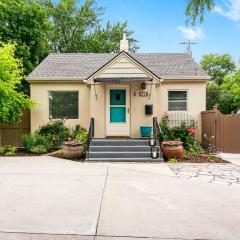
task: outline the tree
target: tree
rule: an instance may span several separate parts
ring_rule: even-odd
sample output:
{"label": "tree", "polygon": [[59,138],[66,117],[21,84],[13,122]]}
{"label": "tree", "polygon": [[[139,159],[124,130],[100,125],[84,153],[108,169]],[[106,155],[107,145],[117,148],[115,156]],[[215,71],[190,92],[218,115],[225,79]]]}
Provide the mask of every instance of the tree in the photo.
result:
{"label": "tree", "polygon": [[210,12],[214,10],[215,5],[215,1],[213,0],[188,0],[188,2],[185,11],[186,16],[188,17],[187,22],[189,22],[193,25],[195,25],[197,21],[198,17],[201,24],[204,20],[204,16],[206,12],[206,11]]}
{"label": "tree", "polygon": [[221,85],[222,82],[224,77],[232,73],[236,70],[236,64],[232,57],[228,54],[208,54],[203,56],[200,62],[201,67],[205,70],[212,79],[213,80],[219,85]]}
{"label": "tree", "polygon": [[[57,3],[51,0],[42,1],[49,14],[50,19],[52,20],[53,30],[52,40],[51,41],[53,50],[57,52],[105,52],[103,53],[112,52],[119,52],[119,42],[124,32],[129,36],[134,32],[127,30],[127,22],[122,23],[118,22],[114,24],[107,22],[106,26],[101,26],[100,16],[103,15],[104,11],[103,7],[98,7],[95,0],[86,0],[83,4],[79,5],[79,0],[62,0]],[[130,49],[135,52],[137,48],[137,41],[130,37],[129,39],[130,45]]]}
{"label": "tree", "polygon": [[0,122],[10,123],[19,121],[21,117],[21,110],[25,108],[25,109],[29,109],[34,104],[27,96],[22,93],[16,91],[17,85],[21,83],[23,76],[22,71],[23,73],[22,65],[21,61],[14,57],[15,45],[11,44],[1,44],[0,51]]}
{"label": "tree", "polygon": [[227,99],[228,103],[230,102],[231,104],[224,104],[228,105],[224,108],[227,110],[223,110],[228,113],[229,113],[232,111],[234,111],[240,108],[240,69],[238,69],[234,74],[226,76],[224,79],[221,87],[222,93],[221,95],[225,95],[225,99]]}
{"label": "tree", "polygon": [[215,105],[219,105],[220,92],[220,88],[214,81],[210,81],[207,83],[206,94],[206,106],[207,110],[211,110]]}
{"label": "tree", "polygon": [[[21,59],[22,59],[23,65],[24,74],[29,74],[47,55],[49,51],[48,39],[51,31],[51,27],[46,10],[37,2],[33,0],[0,0],[0,37],[1,41],[6,43],[11,42],[16,43],[16,56]],[[28,91],[28,87],[21,89],[24,91]],[[24,84],[26,85],[26,81]]]}
{"label": "tree", "polygon": [[134,38],[130,37],[133,33],[133,31],[131,31],[127,30],[127,22],[122,23],[112,24],[108,21],[105,27],[98,26],[96,30],[85,39],[84,43],[84,47],[83,51],[86,52],[104,53],[107,52],[119,52],[120,46],[120,40],[125,32],[128,37],[128,39],[130,44],[129,48],[130,52],[134,52],[138,49],[137,42]]}
{"label": "tree", "polygon": [[200,62],[201,67],[207,72],[210,77],[211,75],[211,81],[208,82],[207,87],[207,108],[208,110],[212,109],[213,106],[217,104],[218,105],[220,110],[224,113],[229,113],[234,110],[235,106],[233,102],[232,94],[221,87],[222,84],[224,80],[227,76],[233,74],[236,69],[236,64],[232,57],[228,54],[209,54],[203,56]]}
{"label": "tree", "polygon": [[23,62],[24,72],[27,73],[31,72],[36,65],[45,57],[49,50],[48,43],[48,39],[51,31],[50,24],[48,20],[48,16],[46,10],[43,9],[39,3],[33,0],[1,0],[0,7],[0,37],[2,42],[12,42],[16,43],[16,56],[22,59]]}

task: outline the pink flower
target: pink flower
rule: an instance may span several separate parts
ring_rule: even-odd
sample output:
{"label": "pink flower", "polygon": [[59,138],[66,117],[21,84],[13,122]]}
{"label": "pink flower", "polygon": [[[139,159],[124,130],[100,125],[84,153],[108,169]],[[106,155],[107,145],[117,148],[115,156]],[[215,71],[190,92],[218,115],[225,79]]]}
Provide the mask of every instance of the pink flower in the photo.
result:
{"label": "pink flower", "polygon": [[196,128],[192,128],[194,127],[190,128],[189,127],[188,132],[191,136],[192,135],[196,132]]}

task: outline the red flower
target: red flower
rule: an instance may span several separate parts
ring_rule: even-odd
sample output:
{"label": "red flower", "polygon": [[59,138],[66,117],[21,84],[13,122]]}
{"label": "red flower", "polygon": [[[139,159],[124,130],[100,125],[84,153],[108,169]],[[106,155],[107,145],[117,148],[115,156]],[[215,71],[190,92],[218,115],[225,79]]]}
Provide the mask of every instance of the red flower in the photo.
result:
{"label": "red flower", "polygon": [[191,136],[192,135],[196,132],[196,128],[192,128],[194,127],[190,128],[189,127],[188,132]]}

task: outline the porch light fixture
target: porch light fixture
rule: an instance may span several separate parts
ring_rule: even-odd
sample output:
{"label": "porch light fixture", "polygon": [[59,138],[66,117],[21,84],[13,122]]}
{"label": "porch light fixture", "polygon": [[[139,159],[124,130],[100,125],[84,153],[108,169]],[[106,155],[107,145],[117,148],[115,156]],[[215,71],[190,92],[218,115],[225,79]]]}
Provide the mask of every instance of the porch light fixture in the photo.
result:
{"label": "porch light fixture", "polygon": [[159,148],[157,147],[152,147],[151,150],[151,155],[153,159],[157,159],[158,158]]}
{"label": "porch light fixture", "polygon": [[142,90],[143,89],[146,89],[146,83],[144,81],[141,85]]}

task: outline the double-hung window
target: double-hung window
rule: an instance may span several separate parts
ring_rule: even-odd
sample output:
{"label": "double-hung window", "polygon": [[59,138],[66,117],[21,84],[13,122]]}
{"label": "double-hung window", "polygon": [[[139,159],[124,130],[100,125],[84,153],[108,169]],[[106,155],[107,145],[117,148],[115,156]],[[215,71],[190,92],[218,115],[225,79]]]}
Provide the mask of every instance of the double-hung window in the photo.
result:
{"label": "double-hung window", "polygon": [[78,91],[49,91],[49,96],[48,94],[49,100],[49,118],[52,119],[78,119],[79,117],[79,113],[78,100],[79,96],[78,95]]}
{"label": "double-hung window", "polygon": [[185,90],[169,90],[168,93],[168,111],[187,111],[187,91]]}

